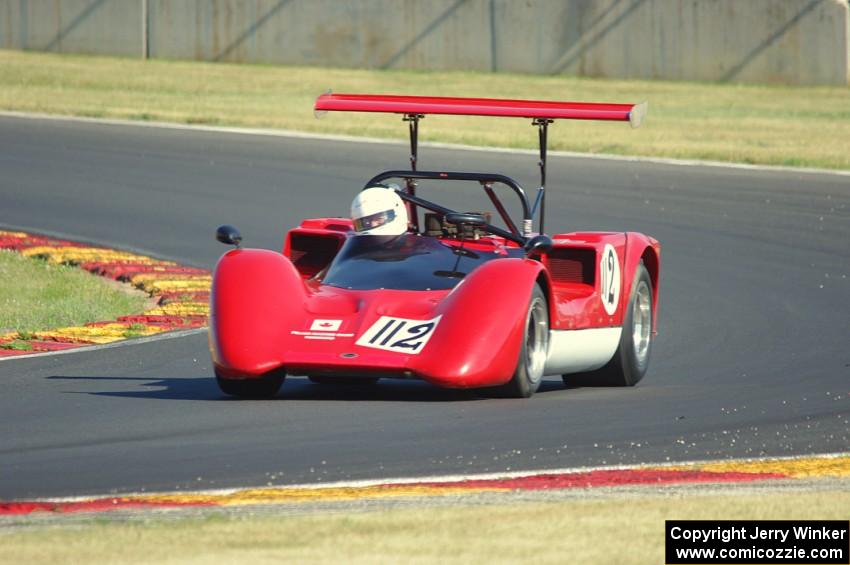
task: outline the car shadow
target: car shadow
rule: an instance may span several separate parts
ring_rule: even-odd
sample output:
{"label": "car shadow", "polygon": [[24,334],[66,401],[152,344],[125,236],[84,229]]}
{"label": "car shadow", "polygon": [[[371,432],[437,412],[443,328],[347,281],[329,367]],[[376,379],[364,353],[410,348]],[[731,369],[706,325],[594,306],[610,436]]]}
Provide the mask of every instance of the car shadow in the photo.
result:
{"label": "car shadow", "polygon": [[[471,389],[446,389],[437,387],[423,381],[384,379],[373,385],[355,383],[349,384],[318,384],[301,377],[288,377],[280,391],[273,399],[258,400],[233,398],[221,392],[212,377],[153,377],[52,375],[48,380],[82,383],[104,383],[104,388],[115,388],[116,383],[124,383],[131,386],[133,390],[91,390],[90,386],[75,390],[63,391],[68,394],[87,394],[95,396],[148,399],[234,402],[303,401],[376,401],[399,402],[457,402],[496,399],[501,397],[491,391]],[[565,389],[561,380],[544,380],[537,394]]]}
{"label": "car shadow", "polygon": [[[63,392],[70,394],[87,394],[95,396],[173,400],[218,400],[223,396],[213,379],[206,377],[201,378],[191,377],[176,377],[172,378],[154,377],[102,376],[87,376],[53,375],[46,380],[65,381],[82,385],[78,390],[67,390]],[[93,390],[90,383],[103,383],[103,388],[108,390]],[[113,390],[123,384],[129,390]]]}

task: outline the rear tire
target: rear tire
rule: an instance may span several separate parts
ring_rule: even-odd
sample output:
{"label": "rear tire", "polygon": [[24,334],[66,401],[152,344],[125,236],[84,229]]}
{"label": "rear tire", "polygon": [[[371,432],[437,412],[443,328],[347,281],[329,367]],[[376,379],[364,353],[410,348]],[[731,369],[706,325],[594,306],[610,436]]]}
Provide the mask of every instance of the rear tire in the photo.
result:
{"label": "rear tire", "polygon": [[265,399],[274,397],[278,392],[285,379],[285,374],[273,371],[257,379],[229,379],[223,378],[218,374],[216,374],[216,380],[219,387],[222,392],[228,395],[241,398]]}
{"label": "rear tire", "polygon": [[527,398],[533,395],[538,389],[542,380],[549,347],[549,315],[546,297],[539,285],[535,284],[532,291],[525,319],[525,328],[517,367],[511,380],[499,389],[506,396],[518,398]]}
{"label": "rear tire", "polygon": [[633,386],[641,380],[647,371],[652,345],[652,319],[653,295],[651,277],[642,262],[637,268],[631,289],[630,297],[625,314],[619,346],[613,357],[604,367],[591,372],[563,375],[564,385],[609,386]]}

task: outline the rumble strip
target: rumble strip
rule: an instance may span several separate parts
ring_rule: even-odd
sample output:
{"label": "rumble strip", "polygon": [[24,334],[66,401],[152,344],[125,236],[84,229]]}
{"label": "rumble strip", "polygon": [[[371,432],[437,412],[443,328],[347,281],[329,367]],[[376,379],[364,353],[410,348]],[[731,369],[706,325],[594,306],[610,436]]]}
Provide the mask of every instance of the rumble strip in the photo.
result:
{"label": "rumble strip", "polygon": [[265,504],[292,504],[390,498],[409,498],[463,494],[598,488],[602,487],[659,486],[694,484],[744,483],[821,478],[850,478],[850,453],[786,458],[733,460],[624,467],[583,468],[533,472],[357,482],[302,486],[256,488],[178,493],[134,494],[124,496],[45,500],[0,501],[0,515],[19,515],[40,512],[58,513],[99,512],[114,510],[201,507],[232,507]]}
{"label": "rumble strip", "polygon": [[116,320],[93,322],[83,326],[59,328],[22,335],[16,332],[0,334],[0,358],[34,354],[76,348],[90,345],[111,343],[133,337],[148,336],[169,331],[199,328],[207,325],[209,293],[211,282],[210,272],[204,269],[182,266],[174,262],[158,260],[147,256],[21,232],[0,231],[0,249],[15,251],[25,256],[43,258],[51,263],[76,265],[94,274],[129,284],[149,294],[156,302],[156,306],[138,315],[120,317]]}

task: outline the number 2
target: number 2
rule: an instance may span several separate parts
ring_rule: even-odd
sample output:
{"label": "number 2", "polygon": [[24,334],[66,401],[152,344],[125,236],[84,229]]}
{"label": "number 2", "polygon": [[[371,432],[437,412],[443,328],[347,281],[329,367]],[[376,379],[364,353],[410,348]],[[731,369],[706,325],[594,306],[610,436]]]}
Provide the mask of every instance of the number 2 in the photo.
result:
{"label": "number 2", "polygon": [[420,324],[407,329],[407,333],[412,335],[397,341],[392,344],[391,347],[398,347],[416,350],[423,344],[422,340],[411,344],[412,340],[424,337],[432,330],[435,325],[432,321],[424,324]]}
{"label": "number 2", "polygon": [[614,288],[615,258],[612,249],[607,256],[606,284],[607,288],[606,291],[608,296],[606,301],[609,303],[614,303],[615,297]]}

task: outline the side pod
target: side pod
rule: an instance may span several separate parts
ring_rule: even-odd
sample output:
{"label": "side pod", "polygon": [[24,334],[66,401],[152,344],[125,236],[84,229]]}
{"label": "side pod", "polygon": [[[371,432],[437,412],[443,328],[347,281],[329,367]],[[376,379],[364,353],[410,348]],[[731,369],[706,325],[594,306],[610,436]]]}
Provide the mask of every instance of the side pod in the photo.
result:
{"label": "side pod", "polygon": [[301,277],[291,262],[281,254],[267,250],[251,249],[237,249],[224,253],[216,267],[212,284],[210,324],[210,350],[217,369],[228,378],[254,378],[281,366],[283,362],[280,345],[292,323],[300,314],[307,292]]}

